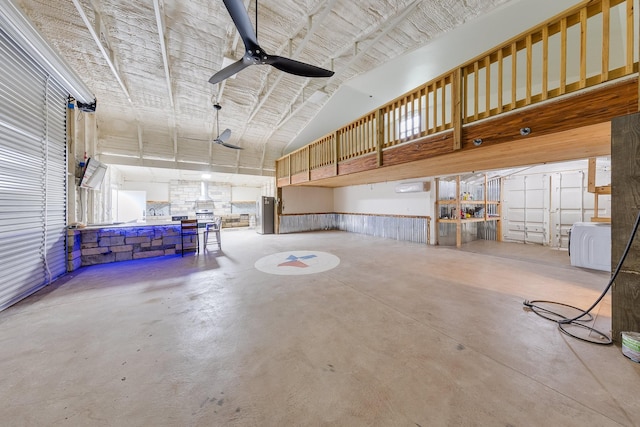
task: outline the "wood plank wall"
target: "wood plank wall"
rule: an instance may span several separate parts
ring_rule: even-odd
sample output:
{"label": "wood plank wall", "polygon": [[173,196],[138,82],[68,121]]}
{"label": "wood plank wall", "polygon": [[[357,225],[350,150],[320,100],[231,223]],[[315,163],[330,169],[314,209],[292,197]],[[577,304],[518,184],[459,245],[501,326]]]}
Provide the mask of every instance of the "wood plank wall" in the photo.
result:
{"label": "wood plank wall", "polygon": [[[625,249],[637,215],[640,210],[640,113],[636,113],[612,120],[612,199],[616,202],[612,204],[612,271],[616,267]],[[619,346],[621,339],[620,333],[624,331],[631,331],[640,332],[640,232],[635,238],[623,266],[612,287],[612,337]]]}

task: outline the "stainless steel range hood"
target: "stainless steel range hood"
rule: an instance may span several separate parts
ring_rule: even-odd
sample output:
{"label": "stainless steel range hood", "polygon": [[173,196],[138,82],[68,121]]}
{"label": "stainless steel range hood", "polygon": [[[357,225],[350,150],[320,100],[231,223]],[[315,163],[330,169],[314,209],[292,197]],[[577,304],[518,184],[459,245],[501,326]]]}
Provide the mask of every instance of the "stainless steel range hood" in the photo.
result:
{"label": "stainless steel range hood", "polygon": [[[197,219],[205,219],[203,215],[207,214],[213,216],[214,204],[214,200],[209,197],[208,186],[209,183],[205,181],[201,181],[201,188],[200,195],[197,199],[195,203],[195,211]],[[202,216],[202,218],[198,217]]]}
{"label": "stainless steel range hood", "polygon": [[200,195],[197,200],[198,201],[203,201],[212,202],[213,200],[209,197],[208,192],[208,182],[204,181],[201,181],[201,188]]}

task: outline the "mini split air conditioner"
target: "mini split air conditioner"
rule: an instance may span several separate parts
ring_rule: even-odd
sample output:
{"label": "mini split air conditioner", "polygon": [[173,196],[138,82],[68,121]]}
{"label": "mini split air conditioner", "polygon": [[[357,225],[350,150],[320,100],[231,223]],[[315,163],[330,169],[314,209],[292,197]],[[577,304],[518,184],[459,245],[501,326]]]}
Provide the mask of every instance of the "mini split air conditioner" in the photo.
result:
{"label": "mini split air conditioner", "polygon": [[430,190],[430,182],[411,182],[403,183],[396,185],[394,191],[397,193],[425,192]]}

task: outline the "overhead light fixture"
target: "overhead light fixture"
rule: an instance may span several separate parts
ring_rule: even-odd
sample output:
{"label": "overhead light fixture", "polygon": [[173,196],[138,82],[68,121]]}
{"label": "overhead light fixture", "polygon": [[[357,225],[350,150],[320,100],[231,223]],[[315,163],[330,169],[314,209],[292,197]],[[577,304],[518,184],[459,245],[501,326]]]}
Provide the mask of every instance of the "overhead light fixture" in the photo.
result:
{"label": "overhead light fixture", "polygon": [[520,133],[522,136],[526,136],[530,134],[531,133],[531,129],[528,127],[524,127],[520,129]]}
{"label": "overhead light fixture", "polygon": [[81,79],[63,58],[55,51],[49,45],[29,20],[16,5],[13,0],[5,0],[0,2],[0,25],[7,34],[38,63],[62,86],[78,101],[86,105],[95,105],[96,100],[93,94]]}
{"label": "overhead light fixture", "polygon": [[473,142],[474,146],[478,146],[482,145],[483,141],[481,138],[477,138],[473,140]]}
{"label": "overhead light fixture", "polygon": [[211,179],[211,174],[204,173],[206,174],[202,174],[201,177],[203,179],[208,180],[206,179]]}

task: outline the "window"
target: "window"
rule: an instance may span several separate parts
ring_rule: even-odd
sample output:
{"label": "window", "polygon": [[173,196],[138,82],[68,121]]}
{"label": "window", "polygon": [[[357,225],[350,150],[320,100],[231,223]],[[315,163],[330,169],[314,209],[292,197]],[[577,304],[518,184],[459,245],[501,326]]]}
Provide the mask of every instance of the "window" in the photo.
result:
{"label": "window", "polygon": [[405,117],[400,121],[399,126],[399,135],[400,139],[404,139],[409,138],[420,133],[420,114],[415,114],[409,117]]}

